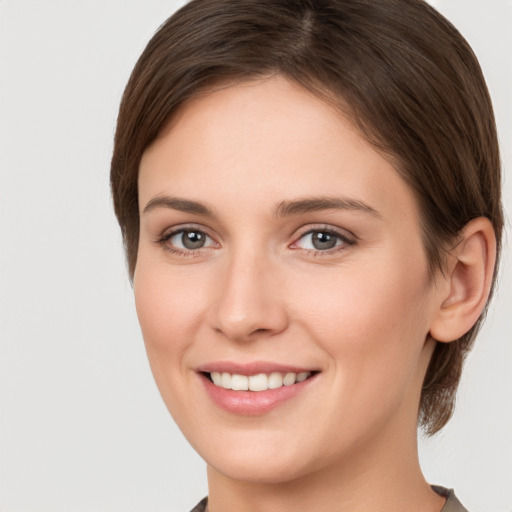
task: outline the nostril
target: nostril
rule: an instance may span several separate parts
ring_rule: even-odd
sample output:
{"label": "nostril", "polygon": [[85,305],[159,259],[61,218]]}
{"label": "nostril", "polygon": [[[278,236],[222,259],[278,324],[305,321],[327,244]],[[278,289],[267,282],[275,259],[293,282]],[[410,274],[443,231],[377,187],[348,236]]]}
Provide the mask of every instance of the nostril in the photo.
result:
{"label": "nostril", "polygon": [[253,294],[249,297],[237,297],[233,291],[230,295],[227,291],[226,294],[213,304],[208,313],[208,322],[216,333],[235,341],[253,341],[260,337],[269,336],[282,332],[288,326],[288,318],[283,305],[262,297],[258,298],[257,294]]}

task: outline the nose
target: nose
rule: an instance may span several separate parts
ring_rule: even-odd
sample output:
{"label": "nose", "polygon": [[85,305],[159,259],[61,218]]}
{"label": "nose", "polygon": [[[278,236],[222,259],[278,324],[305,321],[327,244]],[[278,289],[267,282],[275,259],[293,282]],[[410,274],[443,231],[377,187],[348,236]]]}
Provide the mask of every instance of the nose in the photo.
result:
{"label": "nose", "polygon": [[283,296],[282,279],[279,279],[279,270],[267,260],[261,256],[249,255],[244,256],[241,254],[228,260],[216,280],[218,290],[209,312],[209,323],[214,330],[232,340],[239,341],[247,341],[275,335],[285,330],[288,324],[288,319]]}

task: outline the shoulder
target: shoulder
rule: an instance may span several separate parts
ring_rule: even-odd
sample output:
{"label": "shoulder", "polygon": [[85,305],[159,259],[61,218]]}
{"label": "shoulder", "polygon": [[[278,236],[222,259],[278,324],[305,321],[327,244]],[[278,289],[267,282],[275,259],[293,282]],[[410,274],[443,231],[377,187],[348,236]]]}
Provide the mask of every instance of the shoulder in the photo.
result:
{"label": "shoulder", "polygon": [[[453,489],[448,489],[438,486],[432,486],[433,490],[438,494],[446,498],[446,502],[441,512],[469,512],[460,502],[455,495]],[[207,512],[207,499],[205,496],[190,512]]]}
{"label": "shoulder", "polygon": [[205,497],[189,512],[206,512],[207,510],[207,497]]}
{"label": "shoulder", "polygon": [[446,502],[441,511],[442,512],[469,512],[461,503],[457,498],[454,493],[453,489],[447,489],[443,487],[439,486],[432,486],[432,488],[435,492],[441,496],[446,498]]}

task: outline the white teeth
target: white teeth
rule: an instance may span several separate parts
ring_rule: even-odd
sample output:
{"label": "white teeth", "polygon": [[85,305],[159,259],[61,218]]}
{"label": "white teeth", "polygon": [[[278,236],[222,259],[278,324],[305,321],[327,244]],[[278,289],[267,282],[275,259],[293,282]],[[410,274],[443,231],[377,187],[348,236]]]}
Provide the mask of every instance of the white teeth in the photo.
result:
{"label": "white teeth", "polygon": [[311,372],[302,372],[297,374],[296,379],[297,382],[301,382],[307,379],[311,374]]}
{"label": "white teeth", "polygon": [[284,378],[283,380],[283,384],[286,386],[289,386],[294,384],[295,382],[296,374],[294,373],[287,373]]}
{"label": "white teeth", "polygon": [[249,379],[247,376],[234,374],[231,379],[231,389],[236,390],[242,390],[240,391],[248,390],[249,386]]}
{"label": "white teeth", "polygon": [[221,374],[221,379],[220,386],[226,389],[231,389],[231,381],[232,379],[231,374],[225,372]]}
{"label": "white teeth", "polygon": [[238,391],[264,391],[270,389],[276,389],[285,386],[290,386],[296,383],[302,382],[311,376],[312,372],[303,372],[297,373],[291,372],[284,374],[277,372],[273,372],[269,374],[264,373],[248,376],[236,374],[232,374],[225,372],[210,372],[211,381],[217,386]]}
{"label": "white teeth", "polygon": [[283,376],[279,373],[275,372],[270,374],[268,381],[268,385],[269,389],[275,389],[283,386]]}
{"label": "white teeth", "polygon": [[222,376],[220,372],[211,372],[210,376],[211,376],[212,380],[216,386],[221,386],[221,384]]}
{"label": "white teeth", "polygon": [[249,390],[254,391],[262,391],[268,389],[268,378],[266,374],[257,374],[259,375],[250,376],[249,379]]}

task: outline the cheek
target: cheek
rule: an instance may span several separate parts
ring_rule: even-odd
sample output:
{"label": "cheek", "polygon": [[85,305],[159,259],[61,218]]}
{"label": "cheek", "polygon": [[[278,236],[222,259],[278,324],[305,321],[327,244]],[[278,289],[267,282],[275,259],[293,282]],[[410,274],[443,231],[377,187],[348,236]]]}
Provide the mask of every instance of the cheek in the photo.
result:
{"label": "cheek", "polygon": [[192,339],[192,333],[199,328],[200,309],[205,301],[205,290],[192,279],[187,279],[186,273],[182,273],[178,279],[166,268],[160,269],[157,265],[149,264],[139,260],[134,279],[134,290],[137,313],[151,365],[155,372],[157,365],[180,364],[182,354]]}
{"label": "cheek", "polygon": [[187,355],[200,327],[201,312],[204,307],[206,296],[204,287],[198,286],[196,281],[182,271],[179,275],[173,274],[166,265],[157,265],[154,261],[146,262],[142,256],[138,262],[134,280],[134,289],[136,308],[148,358],[152,373],[163,400],[171,414],[180,425],[184,422],[180,418],[187,417],[192,411],[188,399],[190,392],[189,388],[190,369],[187,364]]}
{"label": "cheek", "polygon": [[293,291],[293,295],[300,298],[301,307],[304,311],[299,316],[303,316],[320,329],[331,330],[345,339],[351,339],[360,347],[394,333],[401,337],[411,334],[410,330],[425,329],[427,297],[429,292],[428,282],[421,272],[414,274],[405,272],[395,266],[381,262],[372,269],[364,266],[341,269],[330,272],[324,276],[312,275],[310,279],[303,275],[301,286]]}
{"label": "cheek", "polygon": [[330,357],[332,365],[336,368],[335,377],[337,381],[334,386],[347,391],[343,396],[356,398],[362,406],[364,400],[363,393],[395,394],[412,379],[428,332],[428,284],[422,272],[416,269],[416,273],[404,272],[400,265],[385,264],[381,260],[381,264],[359,271],[353,268],[334,273],[324,280],[318,279],[306,284],[307,294],[302,295],[302,313],[297,313],[297,317],[302,319],[305,327]]}

